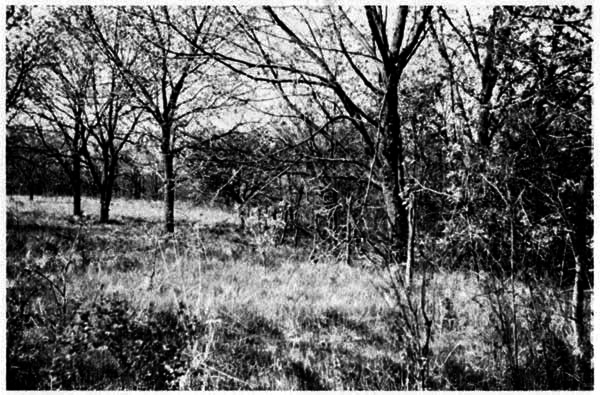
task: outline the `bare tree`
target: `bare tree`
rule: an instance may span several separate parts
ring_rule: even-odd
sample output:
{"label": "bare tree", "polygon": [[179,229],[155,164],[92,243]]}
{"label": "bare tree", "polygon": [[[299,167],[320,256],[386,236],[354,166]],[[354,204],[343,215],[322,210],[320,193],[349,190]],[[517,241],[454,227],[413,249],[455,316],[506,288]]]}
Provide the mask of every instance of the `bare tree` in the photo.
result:
{"label": "bare tree", "polygon": [[[109,8],[102,16],[98,9],[90,7],[85,8],[86,25],[91,35],[107,57],[118,69],[123,80],[133,94],[138,105],[150,115],[160,129],[160,149],[162,156],[164,177],[165,231],[174,232],[175,175],[174,161],[177,150],[175,144],[180,130],[184,127],[191,116],[222,105],[223,97],[214,93],[210,79],[206,74],[211,58],[202,55],[201,49],[212,45],[212,33],[215,28],[213,9],[208,7],[183,9],[173,16],[171,10],[164,6],[158,7]],[[178,41],[170,25],[163,22],[173,19],[185,19],[188,23],[189,42]]]}
{"label": "bare tree", "polygon": [[73,199],[73,215],[81,215],[82,155],[86,147],[88,135],[86,125],[86,101],[88,90],[93,72],[93,62],[86,51],[63,34],[63,44],[53,58],[52,64],[40,73],[39,78],[43,79],[43,83],[39,83],[33,96],[31,108],[27,112],[34,125],[34,129],[38,140],[49,156],[53,157],[61,166],[69,177],[71,183]]}
{"label": "bare tree", "polygon": [[[109,213],[113,190],[118,173],[121,156],[121,152],[126,145],[132,143],[132,137],[140,121],[142,114],[140,110],[130,105],[131,96],[124,86],[115,68],[109,66],[107,70],[103,70],[98,63],[94,69],[90,86],[90,113],[86,120],[86,124],[88,135],[88,141],[83,150],[83,155],[86,160],[92,178],[99,190],[100,196],[100,222],[105,223],[109,221]],[[108,81],[100,81],[98,75],[103,71],[107,72]]]}

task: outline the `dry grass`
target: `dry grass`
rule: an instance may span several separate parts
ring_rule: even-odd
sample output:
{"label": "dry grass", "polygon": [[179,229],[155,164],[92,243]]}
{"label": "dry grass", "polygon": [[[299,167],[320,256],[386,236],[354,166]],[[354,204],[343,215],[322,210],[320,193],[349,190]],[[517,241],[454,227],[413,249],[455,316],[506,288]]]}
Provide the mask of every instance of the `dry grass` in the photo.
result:
{"label": "dry grass", "polygon": [[[110,216],[113,221],[119,222],[131,219],[150,222],[161,222],[164,217],[163,202],[159,201],[135,200],[130,199],[116,198],[111,203]],[[7,207],[17,208],[23,212],[31,212],[40,211],[58,217],[66,218],[72,214],[72,198],[63,196],[43,197],[36,197],[35,201],[31,201],[25,196],[7,196]],[[232,214],[216,208],[199,207],[187,202],[177,202],[175,206],[175,220],[179,222],[199,223],[209,226],[222,223],[238,223],[237,217]],[[82,209],[85,215],[95,218],[99,218],[100,203],[98,199],[83,196],[81,204]]]}
{"label": "dry grass", "polygon": [[[115,224],[97,225],[93,216],[98,210],[98,202],[84,198],[83,209],[93,217],[81,223],[70,220],[70,198],[39,198],[32,202],[18,196],[8,198],[8,277],[10,289],[19,290],[19,281],[26,280],[19,268],[32,266],[46,270],[53,282],[64,284],[64,301],[61,328],[71,328],[84,309],[91,309],[98,300],[123,300],[128,319],[145,329],[158,314],[175,314],[179,336],[184,319],[186,336],[177,347],[182,366],[176,369],[170,360],[156,362],[158,372],[168,378],[164,388],[197,389],[402,389],[411,387],[405,376],[409,370],[403,357],[402,342],[394,333],[395,311],[373,285],[382,283],[379,274],[371,269],[334,262],[311,263],[307,259],[308,251],[273,245],[251,233],[239,233],[234,214],[215,209],[179,204],[176,212],[177,232],[168,240],[161,233],[161,202],[115,200],[111,212]],[[502,343],[494,337],[495,323],[484,279],[475,274],[438,271],[430,281],[428,307],[434,320],[431,350],[432,372],[431,386],[438,388],[502,388],[505,378]],[[18,314],[31,313],[36,317],[33,325],[9,335],[23,340],[23,332],[52,337],[51,330],[42,324],[60,302],[49,297],[53,292],[46,283],[47,294],[28,299]],[[161,389],[161,383],[133,384],[120,366],[112,368],[118,378],[90,381],[79,376],[74,384],[65,380],[62,387],[116,389]],[[519,284],[523,333],[534,333],[527,326],[531,297],[523,285]],[[456,324],[451,330],[442,326],[445,297],[453,300],[457,315]],[[114,355],[111,343],[107,341],[93,348]],[[551,317],[552,325],[559,327],[564,324],[559,315]],[[198,320],[201,329],[189,330],[192,320]],[[120,358],[136,358],[137,348]]]}

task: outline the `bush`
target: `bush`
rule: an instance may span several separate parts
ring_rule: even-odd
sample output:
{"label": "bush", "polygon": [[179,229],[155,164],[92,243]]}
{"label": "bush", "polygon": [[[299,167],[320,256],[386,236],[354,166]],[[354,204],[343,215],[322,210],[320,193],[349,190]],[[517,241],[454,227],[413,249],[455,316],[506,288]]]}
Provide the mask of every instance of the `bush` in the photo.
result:
{"label": "bush", "polygon": [[184,374],[189,360],[184,351],[194,338],[201,335],[205,328],[197,319],[189,316],[182,304],[177,311],[148,312],[139,318],[130,310],[126,301],[116,296],[109,296],[91,304],[78,306],[68,319],[62,319],[57,315],[46,317],[44,329],[34,324],[35,320],[27,319],[27,314],[9,314],[8,331],[11,335],[8,344],[8,390],[37,390],[60,389],[64,390],[122,388],[162,390],[172,389],[179,376]]}

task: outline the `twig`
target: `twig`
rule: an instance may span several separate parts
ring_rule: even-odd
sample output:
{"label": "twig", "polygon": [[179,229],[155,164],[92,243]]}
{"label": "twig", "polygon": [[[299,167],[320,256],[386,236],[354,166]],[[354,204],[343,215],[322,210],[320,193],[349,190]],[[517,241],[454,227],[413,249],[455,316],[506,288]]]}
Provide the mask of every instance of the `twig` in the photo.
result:
{"label": "twig", "polygon": [[251,389],[255,389],[251,384],[245,381],[228,374],[213,367],[208,365],[204,362],[201,362],[201,365],[205,368],[211,370],[216,373],[223,376],[238,382],[246,385]]}

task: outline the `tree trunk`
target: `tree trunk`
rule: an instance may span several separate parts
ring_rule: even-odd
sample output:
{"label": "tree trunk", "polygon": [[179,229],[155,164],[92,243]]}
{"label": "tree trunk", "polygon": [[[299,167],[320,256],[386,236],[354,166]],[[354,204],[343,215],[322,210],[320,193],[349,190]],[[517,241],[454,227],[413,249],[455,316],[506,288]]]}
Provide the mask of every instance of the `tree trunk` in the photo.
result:
{"label": "tree trunk", "polygon": [[408,223],[406,206],[404,205],[403,192],[405,182],[402,165],[403,159],[403,152],[400,130],[400,121],[398,113],[398,82],[399,76],[390,76],[382,115],[383,125],[381,125],[381,158],[382,166],[381,171],[382,179],[382,193],[391,230],[392,258],[398,263],[404,262],[406,255],[406,243],[408,235]]}
{"label": "tree trunk", "polygon": [[572,327],[574,336],[573,347],[577,365],[577,371],[581,384],[581,388],[585,389],[593,384],[591,362],[592,358],[591,353],[592,348],[588,331],[585,322],[585,311],[584,306],[585,302],[586,278],[590,266],[591,258],[587,242],[591,232],[588,228],[586,191],[591,190],[590,181],[591,177],[583,177],[577,190],[574,204],[575,214],[573,220],[575,229],[573,233],[573,238],[569,233],[568,237],[573,249],[573,255],[575,263],[575,276],[572,291]]}
{"label": "tree trunk", "polygon": [[175,189],[175,185],[173,163],[173,155],[170,150],[163,151],[163,155],[165,178],[164,200],[165,208],[165,231],[169,233],[174,232],[174,211]]}
{"label": "tree trunk", "polygon": [[82,216],[81,201],[81,160],[78,154],[74,154],[73,157],[73,168],[71,176],[72,191],[73,199],[73,216]]}
{"label": "tree trunk", "polygon": [[496,25],[500,16],[500,7],[494,7],[489,29],[487,34],[486,45],[486,55],[481,66],[481,88],[479,100],[478,139],[481,147],[486,148],[490,146],[494,133],[492,127],[492,115],[490,111],[492,94],[497,82],[498,76],[498,72],[496,66],[496,54],[495,47]]}
{"label": "tree trunk", "polygon": [[577,361],[577,369],[581,377],[586,369],[584,360],[585,340],[584,309],[583,310],[584,300],[584,290],[583,273],[584,269],[579,255],[574,250],[575,270],[575,276],[572,293],[572,329],[574,336],[573,344],[574,354]]}
{"label": "tree trunk", "polygon": [[35,183],[33,181],[33,179],[32,179],[28,182],[29,200],[32,201],[34,200],[35,187]]}
{"label": "tree trunk", "polygon": [[133,198],[138,200],[141,199],[141,188],[139,179],[137,179],[135,180]]}
{"label": "tree trunk", "polygon": [[108,223],[109,221],[110,198],[111,197],[105,196],[107,195],[107,191],[103,191],[101,192],[100,203],[100,223]]}
{"label": "tree trunk", "polygon": [[407,212],[408,219],[407,221],[408,225],[407,248],[406,262],[405,271],[405,283],[409,288],[412,284],[414,268],[414,250],[416,230],[416,226],[414,200],[414,195],[411,193],[408,200],[408,214]]}
{"label": "tree trunk", "polygon": [[132,177],[133,189],[133,198],[136,199],[141,199],[142,185],[142,178],[138,169],[134,168]]}
{"label": "tree trunk", "polygon": [[352,218],[351,210],[352,206],[352,197],[346,197],[346,227],[345,232],[346,230],[345,251],[345,259],[347,266],[351,265],[351,245],[353,237],[352,232],[352,224],[351,226]]}
{"label": "tree trunk", "polygon": [[108,223],[110,219],[110,205],[112,200],[113,188],[114,180],[107,180],[99,187],[101,188],[100,193],[100,223]]}

